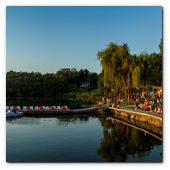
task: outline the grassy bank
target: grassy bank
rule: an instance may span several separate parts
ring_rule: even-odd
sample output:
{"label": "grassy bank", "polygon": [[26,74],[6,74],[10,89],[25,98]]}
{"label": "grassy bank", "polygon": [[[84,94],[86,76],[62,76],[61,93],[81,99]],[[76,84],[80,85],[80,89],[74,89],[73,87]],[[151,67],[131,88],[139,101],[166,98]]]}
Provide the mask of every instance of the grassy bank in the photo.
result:
{"label": "grassy bank", "polygon": [[74,88],[70,89],[68,93],[61,93],[55,96],[58,97],[76,97],[91,98],[98,98],[96,97],[101,95],[100,94],[98,90],[99,89],[94,89],[94,86],[90,86],[88,87],[84,87]]}

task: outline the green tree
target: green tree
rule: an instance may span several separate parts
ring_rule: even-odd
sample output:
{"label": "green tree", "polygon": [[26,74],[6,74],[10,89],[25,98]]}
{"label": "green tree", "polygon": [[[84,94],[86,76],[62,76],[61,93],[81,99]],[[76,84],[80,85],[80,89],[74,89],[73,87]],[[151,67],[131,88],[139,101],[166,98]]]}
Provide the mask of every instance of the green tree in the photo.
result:
{"label": "green tree", "polygon": [[99,93],[102,94],[103,92],[103,86],[104,88],[103,81],[104,71],[102,71],[98,76],[97,86],[99,90]]}
{"label": "green tree", "polygon": [[119,46],[115,44],[111,43],[110,43],[106,49],[99,52],[98,53],[98,58],[100,61],[100,63],[104,72],[103,84],[109,88],[111,88],[111,83],[115,78],[115,84],[120,84],[121,81],[125,89],[125,97],[127,96],[128,86],[129,77],[131,60],[131,56],[129,52],[129,49],[127,44],[123,44],[123,46]]}

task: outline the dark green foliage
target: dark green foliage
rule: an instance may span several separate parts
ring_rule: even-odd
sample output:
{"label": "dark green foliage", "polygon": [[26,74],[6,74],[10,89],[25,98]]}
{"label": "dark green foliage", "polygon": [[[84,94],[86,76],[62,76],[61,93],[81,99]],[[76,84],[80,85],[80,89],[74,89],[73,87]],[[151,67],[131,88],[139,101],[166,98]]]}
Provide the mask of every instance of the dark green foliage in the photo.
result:
{"label": "dark green foliage", "polygon": [[84,79],[89,77],[91,80],[91,86],[86,89],[86,91],[90,91],[97,88],[97,83],[98,77],[97,73],[91,73],[86,69],[78,71],[74,68],[73,69],[63,68],[65,69],[61,69],[55,74],[42,74],[38,72],[30,72],[32,73],[24,72],[19,72],[11,71],[6,73],[6,96],[9,97],[55,97],[53,96],[59,97],[63,96],[68,97],[73,97],[77,94],[70,91],[74,91],[78,89]]}
{"label": "dark green foliage", "polygon": [[97,83],[98,89],[101,95],[103,92],[103,86],[104,88],[103,81],[104,71],[101,71],[103,72],[99,74],[98,77],[98,82]]}

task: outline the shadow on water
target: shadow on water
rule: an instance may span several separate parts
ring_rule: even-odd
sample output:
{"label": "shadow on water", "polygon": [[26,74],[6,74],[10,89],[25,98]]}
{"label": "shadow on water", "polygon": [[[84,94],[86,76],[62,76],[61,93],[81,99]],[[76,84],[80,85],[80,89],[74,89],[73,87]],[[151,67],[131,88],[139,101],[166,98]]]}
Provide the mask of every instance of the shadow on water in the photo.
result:
{"label": "shadow on water", "polygon": [[117,119],[108,119],[102,118],[100,119],[99,119],[103,128],[103,137],[100,144],[100,148],[97,149],[96,154],[100,156],[107,160],[109,162],[136,162],[133,160],[128,160],[129,156],[129,155],[133,158],[137,157],[137,163],[138,161],[151,162],[162,162],[162,149],[160,149],[159,159],[148,160],[142,160],[146,157],[149,156],[152,151],[155,147],[162,146],[162,139],[161,137],[154,134],[153,135],[149,132],[140,128],[136,127],[125,122],[121,121]]}

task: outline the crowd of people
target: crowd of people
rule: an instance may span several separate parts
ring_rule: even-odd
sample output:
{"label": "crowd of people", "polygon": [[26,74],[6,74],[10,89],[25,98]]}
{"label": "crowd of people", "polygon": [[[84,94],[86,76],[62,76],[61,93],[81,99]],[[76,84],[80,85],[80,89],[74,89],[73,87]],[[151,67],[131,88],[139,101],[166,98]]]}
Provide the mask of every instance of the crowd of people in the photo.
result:
{"label": "crowd of people", "polygon": [[139,106],[137,102],[136,105],[135,110],[142,109],[144,111],[150,111],[160,114],[162,114],[162,103],[161,99],[158,98],[157,100],[155,99],[148,100],[147,98],[144,103],[145,104],[140,103]]}
{"label": "crowd of people", "polygon": [[[135,104],[135,110],[142,109],[140,110],[147,111],[151,111],[160,114],[162,114],[162,94],[160,93],[155,93],[155,91],[151,91],[150,94],[148,91],[144,91],[140,93],[132,93],[131,96],[128,96],[130,102],[134,104]],[[126,100],[125,97],[126,96],[121,96],[119,93],[118,100],[113,100],[112,102],[112,106],[111,103],[111,98],[101,97],[100,98],[99,102],[96,102],[96,104],[100,106],[104,104],[111,105],[113,108],[120,108],[120,104],[121,102]]]}
{"label": "crowd of people", "polygon": [[102,105],[107,103],[108,104],[112,103],[111,102],[111,98],[106,97],[108,98],[104,97],[100,97],[99,102],[97,100],[96,104],[98,105]]}
{"label": "crowd of people", "polygon": [[[141,109],[144,111],[150,111],[160,114],[162,114],[162,94],[160,93],[155,93],[155,91],[150,92],[150,93],[146,91],[144,93],[144,91],[140,94],[132,94],[133,96],[132,95],[132,100],[136,106],[134,110]],[[141,103],[144,102],[144,104]]]}
{"label": "crowd of people", "polygon": [[[157,94],[159,93],[155,93],[155,91],[151,91],[150,94],[148,91],[144,91],[140,93],[132,93],[131,96],[128,97],[130,101],[134,103],[135,104],[137,103],[135,102],[143,101],[147,99],[154,99],[152,98],[156,99],[154,98],[159,99],[157,98],[161,99],[162,98],[162,94],[161,93]],[[120,101],[124,101],[125,100],[124,96],[122,97],[120,93],[119,95],[119,99]]]}

